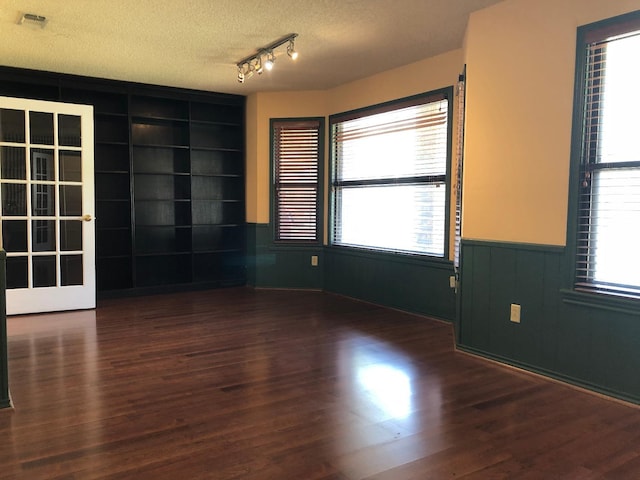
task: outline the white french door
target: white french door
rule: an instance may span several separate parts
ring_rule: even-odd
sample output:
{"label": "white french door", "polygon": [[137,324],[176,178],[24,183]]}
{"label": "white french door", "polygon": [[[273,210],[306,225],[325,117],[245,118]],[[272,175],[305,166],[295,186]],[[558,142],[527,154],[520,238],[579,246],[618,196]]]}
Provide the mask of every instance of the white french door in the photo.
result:
{"label": "white french door", "polygon": [[0,193],[2,246],[7,254],[6,272],[7,280],[6,302],[8,315],[18,314],[95,308],[95,251],[93,157],[93,107],[89,106],[4,97],[0,97]]}

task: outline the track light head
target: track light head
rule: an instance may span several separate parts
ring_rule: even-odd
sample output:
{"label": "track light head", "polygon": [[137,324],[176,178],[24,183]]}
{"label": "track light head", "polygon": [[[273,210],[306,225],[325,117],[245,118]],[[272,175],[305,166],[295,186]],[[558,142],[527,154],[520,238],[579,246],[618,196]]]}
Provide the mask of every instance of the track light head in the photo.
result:
{"label": "track light head", "polygon": [[247,70],[245,74],[245,80],[251,78],[255,73],[255,67],[251,64],[247,64]]}
{"label": "track light head", "polygon": [[237,78],[239,83],[244,83],[245,79],[245,77],[244,66],[240,67],[238,67],[238,76]]}
{"label": "track light head", "polygon": [[289,57],[293,60],[296,60],[298,57],[298,53],[295,49],[294,40],[295,39],[291,38],[287,47],[287,53]]}
{"label": "track light head", "polygon": [[267,52],[267,58],[264,64],[264,68],[269,71],[273,68],[275,60],[275,55],[274,55],[272,50],[271,50]]}

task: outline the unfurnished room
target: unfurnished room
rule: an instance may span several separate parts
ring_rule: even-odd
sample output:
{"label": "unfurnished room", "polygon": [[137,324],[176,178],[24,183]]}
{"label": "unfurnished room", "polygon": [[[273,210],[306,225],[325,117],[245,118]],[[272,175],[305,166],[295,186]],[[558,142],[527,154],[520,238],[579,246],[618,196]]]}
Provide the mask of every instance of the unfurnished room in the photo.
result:
{"label": "unfurnished room", "polygon": [[205,479],[221,480],[640,479],[640,124],[640,0],[372,0],[270,1],[242,0],[47,2],[40,0],[4,0],[0,12],[0,480]]}

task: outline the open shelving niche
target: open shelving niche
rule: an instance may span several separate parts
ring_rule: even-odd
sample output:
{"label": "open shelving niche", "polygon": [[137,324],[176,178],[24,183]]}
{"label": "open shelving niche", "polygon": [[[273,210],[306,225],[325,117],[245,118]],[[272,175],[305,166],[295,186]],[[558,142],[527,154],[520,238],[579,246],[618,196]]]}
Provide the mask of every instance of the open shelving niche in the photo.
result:
{"label": "open shelving niche", "polygon": [[103,296],[201,286],[240,285],[245,283],[244,234],[244,99],[235,99],[231,104],[141,93],[121,93],[75,90],[65,92],[66,101],[94,104],[95,126],[96,225],[97,280],[99,295]]}
{"label": "open shelving niche", "polygon": [[155,287],[161,285],[213,283],[244,283],[244,197],[243,110],[235,106],[225,106],[200,102],[132,95],[130,99],[133,209],[133,253],[134,287]]}

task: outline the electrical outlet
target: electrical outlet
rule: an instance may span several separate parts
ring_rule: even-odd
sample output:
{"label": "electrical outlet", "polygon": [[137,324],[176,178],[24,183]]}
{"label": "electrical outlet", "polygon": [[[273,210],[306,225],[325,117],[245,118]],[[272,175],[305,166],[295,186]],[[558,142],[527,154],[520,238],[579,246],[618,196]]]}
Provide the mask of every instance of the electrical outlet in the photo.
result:
{"label": "electrical outlet", "polygon": [[516,323],[520,323],[521,313],[521,305],[517,304],[511,304],[510,309],[510,321]]}
{"label": "electrical outlet", "polygon": [[316,255],[312,255],[311,258],[311,265],[315,267],[318,266],[318,256]]}
{"label": "electrical outlet", "polygon": [[451,289],[456,288],[456,277],[452,275],[452,276],[449,277],[449,283]]}

